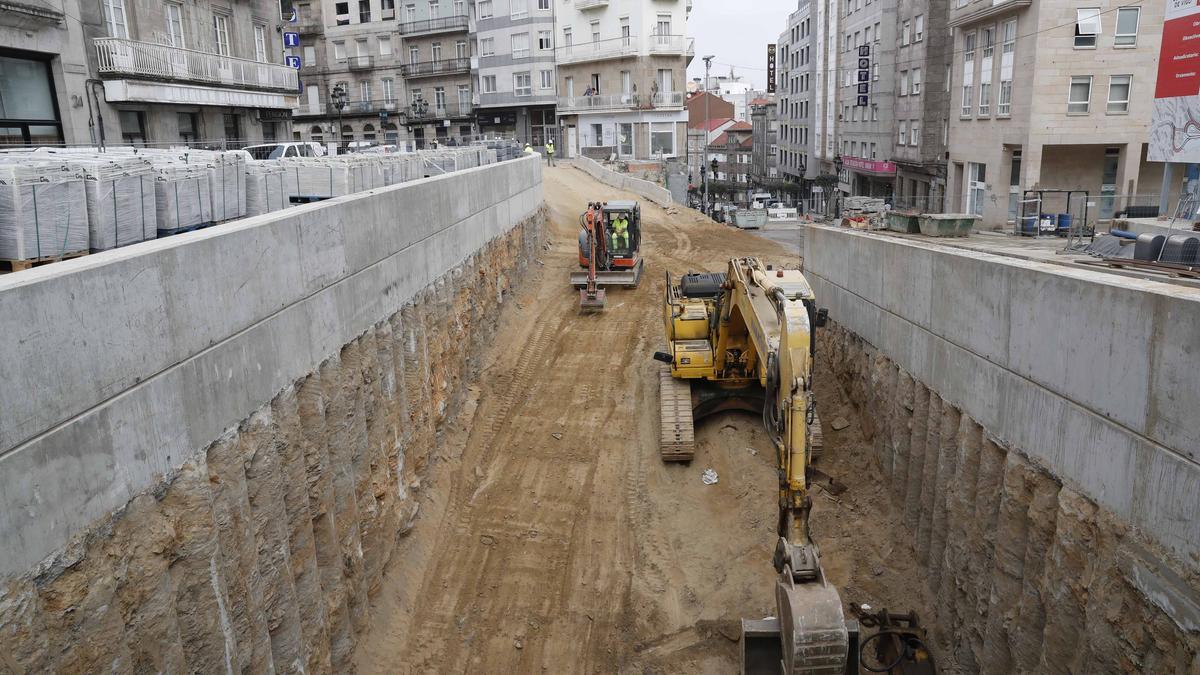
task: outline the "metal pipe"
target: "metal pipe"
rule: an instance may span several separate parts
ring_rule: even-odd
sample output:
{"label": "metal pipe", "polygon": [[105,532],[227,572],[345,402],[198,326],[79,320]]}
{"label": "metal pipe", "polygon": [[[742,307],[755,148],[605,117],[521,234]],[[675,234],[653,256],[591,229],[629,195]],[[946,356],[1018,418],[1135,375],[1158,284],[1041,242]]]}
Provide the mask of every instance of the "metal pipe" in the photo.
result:
{"label": "metal pipe", "polygon": [[709,103],[711,96],[709,92],[710,71],[712,59],[716,56],[710,55],[702,57],[705,64],[705,79],[704,83],[705,105],[705,116],[703,128],[703,162],[701,169],[704,176],[704,197],[703,210],[711,217],[711,213],[709,209],[709,183],[708,174],[709,168],[707,147],[708,149],[709,121]]}

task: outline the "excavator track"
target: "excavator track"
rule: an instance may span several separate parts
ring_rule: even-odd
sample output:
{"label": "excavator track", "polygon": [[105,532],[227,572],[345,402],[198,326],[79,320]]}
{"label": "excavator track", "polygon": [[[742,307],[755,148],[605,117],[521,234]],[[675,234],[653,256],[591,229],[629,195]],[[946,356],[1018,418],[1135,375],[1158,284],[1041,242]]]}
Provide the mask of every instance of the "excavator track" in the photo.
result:
{"label": "excavator track", "polygon": [[661,428],[660,447],[663,461],[674,462],[678,461],[687,462],[693,459],[695,450],[691,388],[690,382],[673,378],[669,366],[664,365],[660,370],[660,396]]}

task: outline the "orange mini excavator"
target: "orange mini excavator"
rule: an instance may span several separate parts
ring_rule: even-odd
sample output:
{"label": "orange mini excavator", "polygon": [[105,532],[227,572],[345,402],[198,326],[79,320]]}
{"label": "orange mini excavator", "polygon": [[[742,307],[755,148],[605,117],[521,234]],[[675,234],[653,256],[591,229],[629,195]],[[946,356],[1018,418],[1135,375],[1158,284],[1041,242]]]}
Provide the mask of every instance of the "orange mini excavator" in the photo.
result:
{"label": "orange mini excavator", "polygon": [[[571,273],[570,283],[581,291],[581,309],[588,310],[602,309],[605,301],[604,288],[610,286],[634,288],[639,284],[644,265],[640,252],[641,234],[640,204],[632,199],[589,204],[588,210],[580,216],[579,249],[579,262],[583,271]],[[620,219],[629,223],[624,232],[618,232],[614,226]]]}

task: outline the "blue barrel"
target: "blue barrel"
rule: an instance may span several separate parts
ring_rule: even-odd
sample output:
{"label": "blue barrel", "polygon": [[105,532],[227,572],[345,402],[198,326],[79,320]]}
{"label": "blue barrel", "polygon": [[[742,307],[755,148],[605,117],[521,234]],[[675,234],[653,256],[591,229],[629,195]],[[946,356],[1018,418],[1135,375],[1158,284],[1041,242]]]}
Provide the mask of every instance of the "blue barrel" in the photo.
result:
{"label": "blue barrel", "polygon": [[1021,218],[1021,234],[1034,236],[1038,231],[1038,215],[1028,215]]}
{"label": "blue barrel", "polygon": [[1061,213],[1057,215],[1057,230],[1062,231],[1067,231],[1071,228],[1072,222],[1072,214],[1068,213]]}

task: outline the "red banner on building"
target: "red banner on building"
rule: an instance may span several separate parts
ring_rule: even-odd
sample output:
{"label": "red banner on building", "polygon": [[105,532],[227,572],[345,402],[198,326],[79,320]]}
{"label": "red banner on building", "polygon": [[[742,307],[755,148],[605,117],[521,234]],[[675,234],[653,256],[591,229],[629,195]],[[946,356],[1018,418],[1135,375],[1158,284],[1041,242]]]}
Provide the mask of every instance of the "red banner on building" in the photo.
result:
{"label": "red banner on building", "polygon": [[1196,0],[1168,0],[1163,28],[1147,159],[1154,161],[1200,163],[1200,6]]}

